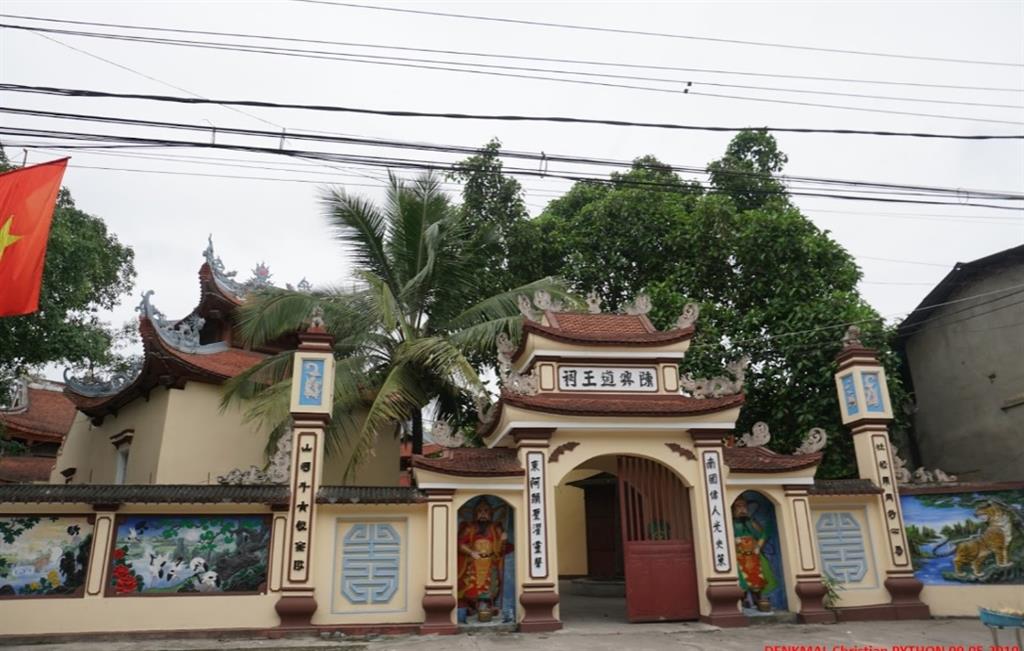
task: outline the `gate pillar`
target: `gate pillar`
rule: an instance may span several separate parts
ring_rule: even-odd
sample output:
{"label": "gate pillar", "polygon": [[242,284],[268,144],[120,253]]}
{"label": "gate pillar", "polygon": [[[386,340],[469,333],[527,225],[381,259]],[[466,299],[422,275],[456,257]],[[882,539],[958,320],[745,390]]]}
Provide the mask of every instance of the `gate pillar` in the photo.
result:
{"label": "gate pillar", "polygon": [[796,568],[794,589],[800,601],[798,620],[802,623],[833,623],[836,615],[824,608],[823,601],[826,591],[817,563],[815,552],[816,544],[814,531],[811,520],[808,492],[808,486],[804,485],[784,485],[785,499],[784,517],[792,519],[792,529],[796,531],[796,551],[789,550],[790,567]]}
{"label": "gate pillar", "polygon": [[422,603],[426,619],[419,629],[422,634],[452,634],[458,631],[452,619],[457,602],[454,592],[456,568],[453,544],[456,534],[455,514],[452,506],[454,490],[448,489],[428,489],[427,552],[428,581]]}
{"label": "gate pillar", "polygon": [[554,609],[558,604],[556,554],[549,548],[549,541],[555,540],[555,532],[548,524],[554,520],[548,515],[554,513],[554,488],[548,481],[547,465],[549,442],[555,429],[528,429],[522,428],[511,431],[517,446],[520,463],[525,469],[523,504],[525,531],[520,537],[528,543],[526,572],[521,572],[521,593],[519,601],[523,608],[523,616],[519,624],[519,630],[523,632],[541,632],[562,629],[562,623],[554,614]]}
{"label": "gate pillar", "polygon": [[844,338],[844,347],[837,356],[838,368],[835,377],[843,424],[852,430],[859,476],[868,479],[882,490],[877,507],[869,510],[868,516],[883,533],[889,552],[879,565],[887,568],[884,584],[891,597],[892,619],[929,618],[930,610],[919,598],[923,585],[914,575],[903,521],[888,427],[892,419],[892,407],[884,370],[874,350],[863,347],[859,339],[859,330],[851,327]]}
{"label": "gate pillar", "polygon": [[697,453],[697,461],[701,469],[696,487],[694,541],[705,582],[705,594],[709,603],[709,613],[701,615],[701,621],[723,627],[747,626],[749,622],[739,609],[739,600],[744,596],[738,582],[735,550],[731,533],[732,527],[731,514],[726,505],[724,485],[726,469],[723,456],[723,430],[706,430],[694,429],[690,431]]}

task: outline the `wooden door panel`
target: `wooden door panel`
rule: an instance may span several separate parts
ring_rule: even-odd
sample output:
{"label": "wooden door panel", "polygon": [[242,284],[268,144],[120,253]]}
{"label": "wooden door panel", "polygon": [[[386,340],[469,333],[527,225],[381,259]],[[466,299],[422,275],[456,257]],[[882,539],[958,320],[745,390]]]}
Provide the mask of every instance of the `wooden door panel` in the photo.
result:
{"label": "wooden door panel", "polygon": [[632,622],[669,621],[699,618],[699,604],[694,551],[689,513],[687,489],[669,469],[652,461],[627,457],[619,457],[619,498],[622,517],[622,538],[624,547],[627,605],[627,618]]}

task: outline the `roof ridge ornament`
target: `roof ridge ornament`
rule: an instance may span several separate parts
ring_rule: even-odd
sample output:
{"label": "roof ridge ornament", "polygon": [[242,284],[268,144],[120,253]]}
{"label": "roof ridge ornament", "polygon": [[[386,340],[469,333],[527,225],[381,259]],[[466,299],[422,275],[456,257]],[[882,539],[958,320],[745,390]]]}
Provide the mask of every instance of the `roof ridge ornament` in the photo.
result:
{"label": "roof ridge ornament", "polygon": [[718,376],[710,378],[693,378],[692,374],[685,374],[680,379],[680,384],[683,389],[699,399],[708,398],[717,398],[725,396],[736,395],[742,392],[745,376],[745,372],[751,361],[748,356],[744,356],[726,365],[726,370],[734,377]]}
{"label": "roof ridge ornament", "polygon": [[216,477],[218,484],[223,485],[246,485],[287,484],[291,476],[290,468],[292,452],[292,431],[289,426],[279,435],[274,455],[270,458],[266,471],[254,465],[245,470],[238,468],[232,469],[227,474]]}
{"label": "roof ridge ornament", "polygon": [[766,422],[760,421],[755,423],[751,429],[751,432],[745,433],[737,440],[737,446],[751,448],[762,447],[768,444],[771,438],[769,427]]}
{"label": "roof ridge ornament", "polygon": [[586,300],[587,308],[589,314],[601,314],[601,305],[602,301],[596,290],[591,290],[587,295]]}
{"label": "roof ridge ornament", "polygon": [[506,333],[502,332],[496,336],[496,345],[498,352],[498,376],[502,384],[503,389],[517,395],[536,395],[539,391],[539,378],[536,367],[528,374],[522,374],[513,370],[511,357],[515,352],[517,348]]}
{"label": "roof ridge ornament", "polygon": [[542,311],[549,311],[558,313],[563,311],[563,305],[562,300],[552,299],[550,291],[539,289],[534,292],[533,304]]}
{"label": "roof ridge ornament", "polygon": [[843,350],[854,348],[862,348],[863,346],[861,339],[861,330],[859,326],[852,324],[846,330],[841,340]]}
{"label": "roof ridge ornament", "polygon": [[652,308],[652,302],[649,296],[646,292],[642,291],[634,298],[632,302],[626,304],[623,310],[625,314],[642,316],[648,314]]}
{"label": "roof ridge ornament", "polygon": [[196,352],[200,347],[200,333],[206,321],[203,317],[194,312],[182,319],[177,321],[170,320],[158,309],[153,304],[150,297],[154,294],[154,290],[147,290],[143,295],[142,299],[136,311],[151,321],[155,327],[159,336],[171,346],[187,352]]}
{"label": "roof ridge ornament", "polygon": [[0,411],[10,413],[26,411],[29,407],[29,388],[30,380],[27,376],[15,377],[0,397]]}
{"label": "roof ridge ornament", "polygon": [[700,314],[700,308],[699,304],[690,302],[685,305],[681,314],[677,319],[676,328],[681,329],[685,329],[694,326]]}
{"label": "roof ridge ornament", "polygon": [[954,483],[958,481],[957,475],[951,475],[938,468],[936,468],[930,471],[923,467],[918,468],[912,472],[907,468],[906,463],[899,455],[893,452],[894,475],[898,484],[933,484]]}
{"label": "roof ridge ornament", "polygon": [[813,427],[808,431],[801,444],[794,452],[794,454],[811,454],[819,452],[825,448],[828,438],[827,433],[823,428],[817,427]]}
{"label": "roof ridge ornament", "polygon": [[465,447],[466,439],[462,434],[454,430],[448,421],[440,421],[435,421],[430,432],[430,439],[435,443],[445,448],[458,448]]}
{"label": "roof ridge ornament", "polygon": [[77,394],[88,397],[97,397],[114,395],[119,392],[126,386],[137,379],[143,368],[143,363],[141,359],[136,359],[124,371],[116,372],[105,379],[96,375],[90,370],[86,376],[77,378],[70,375],[71,368],[65,368],[63,374],[64,381],[68,389]]}

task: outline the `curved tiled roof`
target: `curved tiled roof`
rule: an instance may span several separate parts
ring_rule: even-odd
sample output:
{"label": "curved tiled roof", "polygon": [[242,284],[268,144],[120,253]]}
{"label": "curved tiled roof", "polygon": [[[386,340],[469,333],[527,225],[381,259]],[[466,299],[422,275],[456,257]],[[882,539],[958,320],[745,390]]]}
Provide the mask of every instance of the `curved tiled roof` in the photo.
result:
{"label": "curved tiled roof", "polygon": [[672,329],[667,331],[658,331],[645,315],[572,313],[555,313],[550,311],[545,313],[548,325],[530,321],[524,323],[524,333],[533,332],[549,338],[568,343],[588,345],[617,345],[654,346],[686,340],[691,337],[694,331],[693,327]]}
{"label": "curved tiled roof", "polygon": [[809,488],[808,493],[812,495],[846,495],[879,494],[883,491],[869,479],[863,478],[853,478],[851,479],[816,479],[813,485]]}
{"label": "curved tiled roof", "polygon": [[185,503],[190,504],[213,503],[287,504],[290,489],[285,485],[206,485],[172,484],[129,485],[71,484],[11,484],[0,486],[0,502],[15,503],[76,503],[99,504],[148,503]]}
{"label": "curved tiled roof", "polygon": [[509,448],[453,448],[445,450],[439,457],[413,456],[412,467],[445,474],[463,476],[516,476],[524,474],[524,470],[519,462],[516,450]]}
{"label": "curved tiled roof", "polygon": [[790,455],[780,454],[763,447],[727,447],[723,449],[725,462],[733,472],[746,472],[767,473],[786,472],[800,470],[816,466],[821,460],[823,456],[822,451],[810,454]]}
{"label": "curved tiled roof", "polygon": [[28,437],[37,440],[48,440],[54,442],[60,442],[69,430],[76,411],[74,403],[60,391],[29,386],[27,408],[16,412],[0,412],[0,421],[5,424],[10,434],[16,438]]}
{"label": "curved tiled roof", "polygon": [[416,488],[396,486],[379,487],[361,486],[321,486],[317,495],[317,502],[332,504],[340,503],[351,504],[389,504],[426,502],[426,494]]}
{"label": "curved tiled roof", "polygon": [[743,404],[744,396],[740,394],[715,398],[695,398],[679,394],[625,395],[567,393],[543,393],[527,396],[504,393],[500,401],[505,404],[535,411],[573,415],[592,416],[637,416],[656,417],[705,414],[728,409]]}
{"label": "curved tiled roof", "polygon": [[[43,457],[21,456],[13,457],[5,456],[0,458],[0,484],[11,483],[16,484],[20,483],[41,482],[48,481],[55,462],[55,458]],[[5,501],[0,496],[0,502]]]}
{"label": "curved tiled roof", "polygon": [[184,352],[173,347],[163,340],[149,318],[140,317],[140,331],[144,348],[144,365],[138,376],[117,393],[100,396],[83,396],[66,388],[66,394],[78,409],[90,416],[97,417],[120,408],[159,385],[183,386],[186,381],[197,381],[218,384],[241,373],[267,357],[263,353],[229,347],[213,353],[200,354]]}

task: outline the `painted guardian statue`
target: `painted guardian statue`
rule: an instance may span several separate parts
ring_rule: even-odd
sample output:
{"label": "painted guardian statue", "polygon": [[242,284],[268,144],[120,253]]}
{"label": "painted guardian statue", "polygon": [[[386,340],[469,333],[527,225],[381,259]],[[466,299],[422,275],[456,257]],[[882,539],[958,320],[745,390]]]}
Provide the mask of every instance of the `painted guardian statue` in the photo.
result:
{"label": "painted guardian statue", "polygon": [[472,510],[472,519],[461,523],[458,534],[459,555],[458,560],[458,599],[460,608],[465,608],[468,616],[476,615],[478,622],[486,622],[499,613],[503,587],[505,555],[511,552],[512,546],[508,540],[508,534],[501,522],[503,518],[495,518],[494,507],[485,499],[480,499]]}

